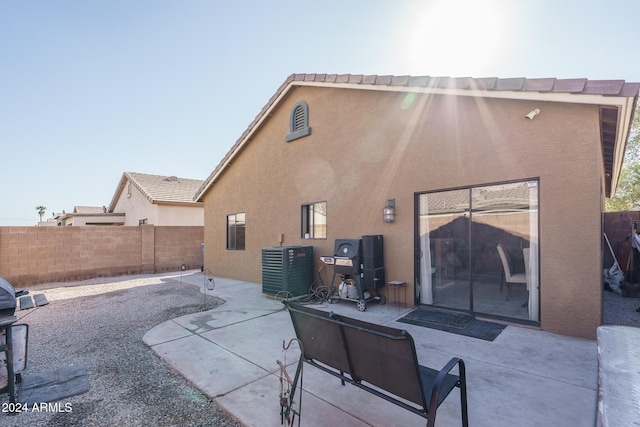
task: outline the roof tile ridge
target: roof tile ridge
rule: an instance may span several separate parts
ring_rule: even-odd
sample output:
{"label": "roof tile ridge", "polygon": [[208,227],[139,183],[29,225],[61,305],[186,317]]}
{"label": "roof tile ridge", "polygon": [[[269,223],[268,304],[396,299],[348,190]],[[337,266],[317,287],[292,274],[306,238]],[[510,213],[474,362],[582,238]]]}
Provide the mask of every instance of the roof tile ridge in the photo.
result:
{"label": "roof tile ridge", "polygon": [[[127,174],[129,180],[149,201],[153,203],[155,199],[153,197],[145,187],[140,183],[138,181],[135,177],[131,175],[133,173],[125,172],[125,174]],[[136,173],[135,174],[151,176],[148,174],[140,173]]]}

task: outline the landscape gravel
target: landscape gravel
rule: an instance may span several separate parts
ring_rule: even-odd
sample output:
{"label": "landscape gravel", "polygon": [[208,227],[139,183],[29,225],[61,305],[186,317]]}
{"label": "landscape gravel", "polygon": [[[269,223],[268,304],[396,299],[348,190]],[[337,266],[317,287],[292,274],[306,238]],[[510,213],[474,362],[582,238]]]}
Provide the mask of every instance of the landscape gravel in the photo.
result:
{"label": "landscape gravel", "polygon": [[[27,368],[24,374],[44,372],[69,365],[84,365],[87,369],[90,387],[90,392],[62,400],[58,412],[25,412],[15,415],[0,413],[0,426],[233,426],[241,426],[157,357],[142,341],[144,334],[158,324],[176,317],[213,308],[224,301],[201,292],[203,288],[182,281],[182,273],[163,275],[133,276],[104,279],[94,279],[82,282],[43,285],[30,289],[31,295],[43,292],[51,304],[27,310],[16,311],[19,322],[29,324],[29,343]],[[2,395],[0,402],[8,402],[8,396]]]}
{"label": "landscape gravel", "polygon": [[640,327],[640,312],[638,311],[640,308],[640,298],[636,298],[624,297],[616,293],[608,291],[604,291],[603,306],[603,324],[608,325],[615,325]]}

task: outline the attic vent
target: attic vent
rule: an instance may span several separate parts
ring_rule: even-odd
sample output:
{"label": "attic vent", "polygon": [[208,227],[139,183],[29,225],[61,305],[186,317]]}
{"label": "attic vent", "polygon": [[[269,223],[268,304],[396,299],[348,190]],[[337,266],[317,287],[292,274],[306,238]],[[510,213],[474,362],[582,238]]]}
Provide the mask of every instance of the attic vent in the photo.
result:
{"label": "attic vent", "polygon": [[298,101],[293,107],[290,114],[290,133],[286,136],[285,140],[289,142],[294,140],[311,134],[311,129],[308,125],[308,107],[305,101]]}
{"label": "attic vent", "polygon": [[170,182],[177,182],[179,181],[178,177],[174,176],[170,176],[166,178],[163,180]]}
{"label": "attic vent", "polygon": [[306,114],[304,109],[303,107],[299,106],[295,108],[293,115],[293,130],[295,131],[300,130],[304,128],[306,123],[305,124]]}

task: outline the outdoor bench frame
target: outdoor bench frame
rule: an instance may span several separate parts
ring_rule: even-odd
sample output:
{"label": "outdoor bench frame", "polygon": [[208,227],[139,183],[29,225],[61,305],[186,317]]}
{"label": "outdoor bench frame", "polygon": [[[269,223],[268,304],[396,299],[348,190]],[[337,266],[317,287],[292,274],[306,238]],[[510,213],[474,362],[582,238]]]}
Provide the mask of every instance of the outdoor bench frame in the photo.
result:
{"label": "outdoor bench frame", "polygon": [[[427,427],[434,427],[437,409],[455,387],[460,389],[462,425],[468,427],[468,419],[465,366],[462,359],[454,357],[439,371],[418,364],[414,341],[407,331],[366,322],[283,301],[289,311],[300,347],[301,354],[289,398],[289,406],[293,401],[296,386],[305,362],[340,379],[343,386],[347,382],[427,419]],[[459,370],[457,376],[450,371],[457,365]]]}

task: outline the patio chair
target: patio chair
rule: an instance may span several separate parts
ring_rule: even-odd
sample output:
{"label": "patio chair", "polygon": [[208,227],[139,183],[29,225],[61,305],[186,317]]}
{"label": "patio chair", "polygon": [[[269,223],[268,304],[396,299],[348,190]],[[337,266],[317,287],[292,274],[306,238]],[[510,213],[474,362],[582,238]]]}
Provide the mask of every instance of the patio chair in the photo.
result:
{"label": "patio chair", "polygon": [[516,284],[525,284],[528,289],[527,277],[527,273],[522,273],[512,274],[510,260],[508,256],[508,253],[505,248],[502,244],[498,244],[497,248],[502,264],[503,268],[503,272],[500,289],[502,293],[503,285],[506,283],[507,290],[506,295],[506,300],[509,300],[511,293],[511,285]]}

